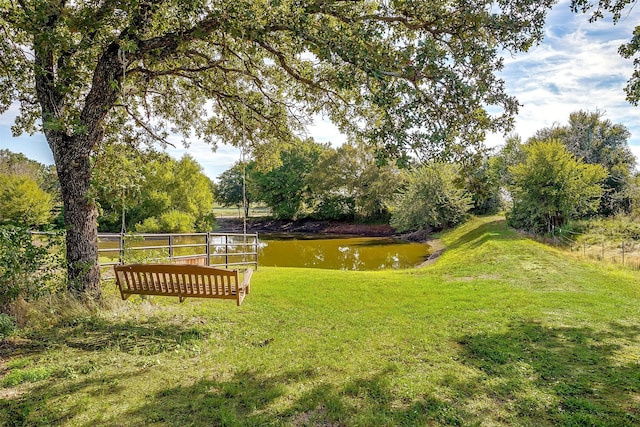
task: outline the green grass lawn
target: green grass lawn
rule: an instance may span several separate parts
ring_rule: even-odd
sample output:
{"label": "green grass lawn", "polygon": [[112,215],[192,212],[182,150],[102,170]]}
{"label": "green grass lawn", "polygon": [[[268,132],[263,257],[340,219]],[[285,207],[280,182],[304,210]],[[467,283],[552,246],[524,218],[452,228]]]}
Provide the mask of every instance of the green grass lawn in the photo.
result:
{"label": "green grass lawn", "polygon": [[62,324],[24,331],[3,346],[0,370],[0,425],[142,426],[219,425],[368,426],[425,425],[632,426],[640,423],[640,273],[579,260],[509,231],[500,217],[479,218],[442,237],[448,249],[432,266],[399,271],[353,272],[306,269],[260,268],[252,279],[252,291],[240,308],[228,301],[189,300],[181,304],[175,299],[155,297],[150,301],[117,302],[112,284],[104,285],[111,307],[93,314],[70,310]]}

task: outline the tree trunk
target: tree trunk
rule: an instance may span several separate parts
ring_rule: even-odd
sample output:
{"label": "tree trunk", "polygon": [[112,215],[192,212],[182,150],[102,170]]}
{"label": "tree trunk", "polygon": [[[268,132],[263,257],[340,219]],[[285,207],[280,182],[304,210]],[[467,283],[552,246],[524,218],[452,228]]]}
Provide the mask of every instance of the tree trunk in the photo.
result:
{"label": "tree trunk", "polygon": [[103,122],[119,95],[119,88],[122,77],[122,64],[118,58],[120,47],[115,43],[111,43],[100,58],[94,72],[91,88],[85,99],[79,119],[84,132],[80,132],[68,123],[64,126],[59,125],[68,119],[64,114],[66,108],[64,94],[59,91],[55,82],[56,70],[53,52],[49,50],[49,45],[45,42],[40,45],[36,39],[36,90],[42,110],[44,132],[53,153],[64,205],[64,215],[66,230],[66,239],[68,279],[68,290],[84,299],[101,300],[101,294],[97,239],[97,211],[93,197],[90,192],[91,174],[90,158],[92,151],[103,138]]}
{"label": "tree trunk", "polygon": [[100,274],[98,262],[97,239],[97,211],[94,201],[89,192],[90,188],[91,173],[90,160],[86,150],[70,150],[76,143],[75,138],[62,136],[49,142],[53,149],[57,171],[64,203],[64,216],[66,228],[66,240],[68,279],[68,289],[73,293],[84,298],[96,300],[101,299]]}

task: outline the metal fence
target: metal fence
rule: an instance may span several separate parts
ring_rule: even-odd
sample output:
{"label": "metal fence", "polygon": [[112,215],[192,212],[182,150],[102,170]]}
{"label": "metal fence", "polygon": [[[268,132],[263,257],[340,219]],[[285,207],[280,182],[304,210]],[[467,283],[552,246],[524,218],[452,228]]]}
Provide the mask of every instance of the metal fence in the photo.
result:
{"label": "metal fence", "polygon": [[258,234],[202,233],[166,234],[124,234],[98,233],[99,260],[100,266],[110,266],[118,264],[138,262],[175,262],[199,264],[211,266],[225,266],[223,267],[258,265]]}
{"label": "metal fence", "polygon": [[[258,267],[258,234],[210,233],[156,234],[146,234],[98,233],[98,249],[99,263],[103,277],[110,277],[113,273],[112,266],[127,263],[156,263],[160,262],[192,264],[232,268]],[[33,238],[41,238],[51,233],[32,232]]]}

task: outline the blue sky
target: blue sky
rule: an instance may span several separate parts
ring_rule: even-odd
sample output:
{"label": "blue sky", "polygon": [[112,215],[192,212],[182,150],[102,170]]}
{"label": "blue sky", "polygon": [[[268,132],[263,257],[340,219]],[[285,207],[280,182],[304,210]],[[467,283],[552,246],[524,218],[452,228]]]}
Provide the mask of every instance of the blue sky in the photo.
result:
{"label": "blue sky", "polygon": [[[632,134],[629,144],[636,157],[640,159],[640,107],[634,107],[625,100],[624,87],[633,70],[632,61],[621,58],[617,52],[618,47],[630,39],[634,28],[640,21],[640,8],[633,9],[615,26],[607,19],[589,24],[587,15],[573,14],[569,11],[569,0],[561,0],[549,14],[545,28],[545,38],[542,44],[514,57],[507,55],[505,59],[505,67],[501,75],[510,94],[515,95],[522,105],[513,130],[525,140],[534,134],[536,130],[558,123],[565,124],[570,113],[581,109],[591,111],[600,110],[611,122],[624,124]],[[53,163],[52,155],[42,135],[12,137],[10,127],[13,122],[17,108],[14,106],[0,116],[0,148],[6,148],[47,164]],[[222,145],[214,152],[205,144],[193,141],[188,149],[180,148],[179,138],[174,138],[177,149],[170,149],[169,153],[178,159],[187,151],[201,164],[209,177],[215,178],[239,159],[239,152],[234,148]],[[308,127],[308,135],[320,142],[343,143],[346,139],[328,122],[319,118],[313,126]],[[501,144],[504,139],[503,135],[488,135],[487,144],[493,146]]]}

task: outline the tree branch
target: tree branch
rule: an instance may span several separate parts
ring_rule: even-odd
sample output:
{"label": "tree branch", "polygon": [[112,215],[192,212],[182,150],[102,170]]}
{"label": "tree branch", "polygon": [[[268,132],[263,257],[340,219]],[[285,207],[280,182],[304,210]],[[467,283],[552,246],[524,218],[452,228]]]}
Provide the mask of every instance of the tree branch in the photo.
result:
{"label": "tree branch", "polygon": [[216,18],[210,18],[202,21],[198,24],[186,30],[172,32],[164,35],[145,40],[138,41],[136,52],[130,54],[133,59],[140,59],[145,55],[156,50],[163,50],[165,54],[171,53],[175,52],[180,44],[199,39],[203,39],[205,35],[209,34],[220,27],[221,21]]}
{"label": "tree branch", "polygon": [[133,119],[136,124],[142,128],[154,139],[163,144],[168,145],[174,148],[176,148],[174,144],[171,143],[161,136],[159,135],[139,118],[131,110],[127,105],[123,104],[115,104],[114,107],[123,108],[128,115]]}

